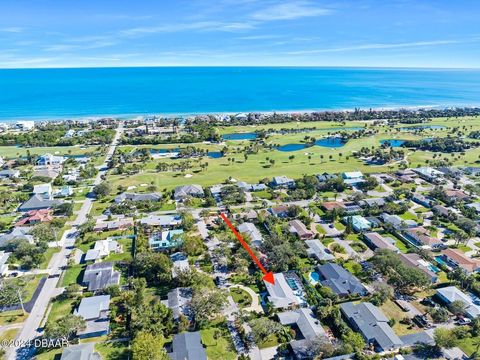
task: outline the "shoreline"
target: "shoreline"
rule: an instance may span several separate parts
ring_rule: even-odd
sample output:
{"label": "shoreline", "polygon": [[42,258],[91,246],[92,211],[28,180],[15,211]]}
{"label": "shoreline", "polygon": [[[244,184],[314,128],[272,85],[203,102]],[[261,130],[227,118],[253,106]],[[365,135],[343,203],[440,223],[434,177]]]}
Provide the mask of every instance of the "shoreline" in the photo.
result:
{"label": "shoreline", "polygon": [[57,115],[59,116],[31,116],[0,118],[0,124],[5,123],[7,124],[19,121],[54,122],[71,121],[86,121],[84,122],[96,121],[107,118],[112,118],[116,120],[143,120],[147,117],[172,118],[182,118],[198,116],[228,116],[240,114],[247,114],[252,113],[270,115],[274,113],[281,114],[306,114],[318,112],[351,112],[357,109],[365,111],[371,110],[374,111],[389,111],[404,110],[413,111],[423,109],[430,110],[434,109],[441,110],[456,108],[479,108],[480,104],[471,104],[467,105],[457,104],[453,105],[394,105],[364,108],[360,107],[355,108],[317,109],[278,110],[259,110],[237,111],[201,112],[185,112],[143,113],[121,114],[98,114],[71,116]]}

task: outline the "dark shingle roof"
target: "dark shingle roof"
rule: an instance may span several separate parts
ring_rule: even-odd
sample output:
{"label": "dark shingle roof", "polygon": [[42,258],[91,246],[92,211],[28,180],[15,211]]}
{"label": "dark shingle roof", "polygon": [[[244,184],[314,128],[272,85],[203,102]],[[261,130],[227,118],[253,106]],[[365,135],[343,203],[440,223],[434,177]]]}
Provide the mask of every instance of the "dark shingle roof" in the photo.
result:
{"label": "dark shingle roof", "polygon": [[330,288],[338,295],[358,294],[362,294],[366,293],[366,289],[362,284],[356,277],[346,270],[340,266],[336,264],[332,263],[328,263],[322,266],[318,266],[317,270],[322,279],[321,284]]}
{"label": "dark shingle roof", "polygon": [[201,343],[200,332],[187,332],[179,334],[174,335],[173,342],[173,352],[168,354],[172,360],[207,360],[206,353]]}

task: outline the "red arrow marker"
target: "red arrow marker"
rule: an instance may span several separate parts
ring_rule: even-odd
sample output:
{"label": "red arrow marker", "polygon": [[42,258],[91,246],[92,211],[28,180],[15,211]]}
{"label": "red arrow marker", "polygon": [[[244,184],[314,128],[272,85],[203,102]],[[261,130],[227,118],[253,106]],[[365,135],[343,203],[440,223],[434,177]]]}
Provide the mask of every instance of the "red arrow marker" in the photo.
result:
{"label": "red arrow marker", "polygon": [[251,257],[256,264],[264,274],[263,279],[264,280],[272,284],[275,284],[275,281],[274,276],[272,272],[267,272],[267,271],[256,256],[240,234],[235,228],[224,213],[221,213],[220,216],[225,222],[230,229]]}

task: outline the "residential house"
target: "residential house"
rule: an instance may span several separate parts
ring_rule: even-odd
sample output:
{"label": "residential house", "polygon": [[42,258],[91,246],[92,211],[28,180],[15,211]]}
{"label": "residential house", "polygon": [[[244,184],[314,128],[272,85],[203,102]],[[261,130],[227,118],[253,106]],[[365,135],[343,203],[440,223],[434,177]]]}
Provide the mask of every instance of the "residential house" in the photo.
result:
{"label": "residential house", "polygon": [[46,165],[53,166],[58,166],[62,164],[65,160],[66,159],[62,156],[56,156],[48,153],[40,156],[37,161],[37,165],[42,166],[48,166]]}
{"label": "residential house", "polygon": [[73,195],[74,191],[72,187],[73,186],[66,185],[64,186],[55,192],[54,196],[57,197],[68,197]]}
{"label": "residential house", "polygon": [[102,219],[97,219],[96,223],[94,227],[94,231],[98,232],[103,231],[122,230],[126,230],[134,226],[134,223],[132,218],[120,218],[116,220],[110,220],[110,221]]}
{"label": "residential house", "polygon": [[61,356],[59,360],[103,360],[99,353],[95,352],[95,347],[94,349],[95,343],[93,342],[88,342],[86,343],[81,343],[76,345],[72,345],[64,348]]}
{"label": "residential house", "polygon": [[351,216],[347,216],[342,219],[346,225],[349,221],[351,224],[353,229],[357,232],[361,232],[370,230],[372,226],[371,222],[362,216],[358,215],[355,215]]}
{"label": "residential house", "polygon": [[57,200],[53,200],[45,199],[43,196],[39,195],[32,195],[28,200],[18,207],[18,211],[21,212],[27,212],[32,210],[36,210],[47,209],[52,208],[61,203]]}
{"label": "residential house", "polygon": [[285,176],[275,176],[277,177],[273,177],[273,179],[271,183],[272,187],[289,188],[294,188],[295,186],[295,181],[292,179]]}
{"label": "residential house", "polygon": [[362,208],[358,205],[352,202],[345,202],[343,203],[344,207],[344,212],[349,215],[360,213],[362,212]]}
{"label": "residential house", "polygon": [[182,201],[189,197],[202,197],[204,196],[204,192],[203,188],[199,185],[190,184],[192,185],[188,185],[180,186],[176,187],[174,191],[174,199],[178,201]]}
{"label": "residential house", "polygon": [[285,205],[277,205],[279,206],[274,206],[268,209],[269,212],[276,217],[280,218],[284,218],[288,217],[289,207]]}
{"label": "residential house", "polygon": [[421,178],[429,182],[433,183],[437,183],[442,179],[443,175],[443,173],[433,168],[429,167],[421,167],[417,168],[414,168],[413,171]]}
{"label": "residential house", "polygon": [[173,338],[172,345],[172,352],[167,353],[171,360],[207,360],[206,352],[203,346],[202,347],[200,332],[199,331],[195,332],[184,332],[179,334],[175,334]]}
{"label": "residential house", "polygon": [[245,182],[241,181],[239,181],[238,183],[237,181],[237,186],[245,191],[254,191],[252,192],[258,191],[262,191],[267,189],[267,187],[266,185],[262,183],[256,184],[249,184]]}
{"label": "residential house", "polygon": [[192,315],[190,307],[190,302],[192,298],[193,294],[193,290],[190,288],[176,288],[167,293],[167,299],[162,301],[163,304],[172,310],[174,320],[178,321],[180,316],[184,316],[190,319]]}
{"label": "residential house", "polygon": [[447,306],[455,301],[459,301],[463,303],[465,307],[465,313],[468,317],[472,319],[480,316],[480,306],[475,303],[471,296],[463,292],[454,286],[449,286],[437,289],[436,294]]}
{"label": "residential house", "polygon": [[258,247],[262,244],[263,240],[263,236],[262,235],[258,229],[253,223],[246,222],[241,224],[238,227],[238,231],[242,234],[246,234],[250,238],[252,246]]}
{"label": "residential house", "polygon": [[30,232],[32,228],[28,227],[16,227],[9,233],[0,234],[0,248],[3,247],[10,242],[16,240],[22,240],[26,241],[31,244],[32,244],[34,243],[34,239],[32,235],[30,235]]}
{"label": "residential house", "polygon": [[274,273],[275,284],[272,284],[269,282],[264,281],[268,294],[267,298],[272,304],[274,308],[287,308],[300,305],[299,300],[288,283],[286,278],[283,273]]}
{"label": "residential house", "polygon": [[47,200],[51,200],[53,197],[53,192],[52,187],[50,183],[46,183],[42,184],[34,185],[33,192],[34,196],[35,195],[41,196],[43,199]]}
{"label": "residential house", "polygon": [[324,173],[316,175],[317,179],[321,182],[326,182],[326,181],[338,178],[340,176],[337,174],[331,174],[324,172]]}
{"label": "residential house", "polygon": [[177,227],[182,224],[182,219],[181,215],[177,214],[171,215],[149,215],[140,219],[140,224],[154,227],[171,228]]}
{"label": "residential house", "polygon": [[285,326],[293,326],[298,330],[296,339],[290,342],[290,346],[296,359],[310,359],[314,357],[312,350],[311,342],[320,337],[324,337],[326,342],[328,340],[327,335],[320,322],[315,316],[310,308],[301,308],[299,309],[283,312],[277,314],[280,323]]}
{"label": "residential house", "polygon": [[149,243],[150,247],[154,250],[167,250],[177,248],[183,243],[183,230],[179,229],[175,229],[173,230],[169,230],[158,232],[153,233],[149,238]]}
{"label": "residential house", "polygon": [[9,169],[3,169],[5,170],[0,170],[0,178],[7,179],[17,178],[20,176],[20,172],[19,170]]}
{"label": "residential house", "polygon": [[17,121],[15,124],[15,128],[22,131],[29,131],[34,129],[34,121],[28,120],[23,120],[21,121]]}
{"label": "residential house", "polygon": [[323,202],[321,206],[326,211],[341,210],[345,210],[345,206],[343,203],[343,202],[334,201],[331,201],[327,202]]}
{"label": "residential house", "polygon": [[180,272],[186,271],[190,269],[188,258],[185,254],[181,252],[177,252],[169,256],[172,261],[172,278],[176,278]]}
{"label": "residential house", "polygon": [[367,291],[361,282],[352,274],[337,264],[333,263],[328,263],[320,266],[317,266],[316,271],[319,275],[321,285],[329,287],[334,293],[340,296],[357,295],[366,295]]}
{"label": "residential house", "polygon": [[147,193],[143,194],[131,193],[123,193],[119,195],[114,198],[115,203],[121,203],[126,200],[134,202],[143,201],[148,201],[157,202],[161,200],[163,196],[159,193]]}
{"label": "residential house", "polygon": [[386,213],[382,213],[380,217],[384,223],[389,224],[396,230],[399,231],[408,228],[416,227],[417,225],[416,221],[410,220],[405,220],[401,218],[397,215],[391,215]]}
{"label": "residential house", "polygon": [[100,263],[95,263],[87,266],[84,272],[82,283],[88,287],[88,291],[93,291],[102,290],[111,285],[118,285],[120,280],[120,273],[113,268],[113,262],[102,262]]}
{"label": "residential house", "polygon": [[26,226],[44,222],[49,222],[53,220],[53,211],[50,209],[41,209],[37,210],[31,210],[25,213],[20,220],[15,223],[15,226]]}
{"label": "residential house", "polygon": [[400,260],[407,266],[416,268],[422,271],[432,283],[437,282],[438,278],[437,274],[432,270],[435,270],[435,267],[427,261],[422,258],[416,253],[408,253],[404,254],[399,254]]}
{"label": "residential house", "polygon": [[342,177],[345,183],[349,185],[354,186],[364,182],[363,176],[362,172],[358,171],[354,171],[352,172],[344,172],[342,175]]}
{"label": "residential house", "polygon": [[440,240],[434,237],[431,237],[426,229],[422,227],[414,227],[412,228],[405,229],[403,233],[406,239],[415,246],[424,248],[429,249],[441,249],[447,246]]}
{"label": "residential house", "polygon": [[427,208],[431,208],[433,203],[434,202],[430,199],[420,194],[414,194],[414,196],[412,198],[413,201],[418,204]]}
{"label": "residential house", "polygon": [[103,240],[99,240],[95,242],[93,249],[89,249],[85,255],[84,261],[96,261],[101,259],[110,255],[111,252],[118,253],[122,252],[122,248],[117,241],[110,238]]}
{"label": "residential house", "polygon": [[56,169],[43,167],[41,168],[36,168],[32,176],[33,177],[39,177],[48,178],[52,179],[52,180],[56,178],[60,175],[60,171]]}
{"label": "residential house", "polygon": [[441,256],[443,261],[444,261],[450,266],[454,268],[459,267],[467,273],[471,273],[479,271],[480,267],[480,260],[476,259],[473,259],[466,255],[461,251],[456,249],[448,248],[443,250]]}
{"label": "residential house", "polygon": [[467,204],[464,206],[471,208],[475,210],[477,214],[480,214],[480,202],[476,202],[468,204]]}
{"label": "residential house", "polygon": [[452,199],[455,201],[466,201],[470,199],[470,196],[463,191],[464,190],[452,189],[447,189],[443,191],[445,195],[448,199]]}
{"label": "residential house", "polygon": [[442,216],[447,217],[451,214],[452,210],[442,205],[434,205],[432,209],[435,214]]}
{"label": "residential house", "polygon": [[86,323],[86,328],[77,332],[77,336],[80,338],[87,338],[108,335],[110,331],[109,311],[110,295],[101,295],[99,296],[95,296],[83,298],[82,299],[78,308],[74,311],[74,315],[78,316],[84,319]]}
{"label": "residential house", "polygon": [[365,243],[373,250],[383,249],[387,249],[398,253],[399,249],[395,246],[395,241],[391,240],[393,239],[383,237],[383,236],[376,232],[371,232],[367,233],[364,233],[363,235]]}
{"label": "residential house", "polygon": [[314,240],[306,240],[305,243],[307,246],[307,252],[310,257],[314,257],[318,259],[316,260],[323,261],[329,261],[334,259],[335,258],[333,254],[331,254],[329,250],[322,244],[320,240],[316,239],[312,239]]}
{"label": "residential house", "polygon": [[5,276],[8,269],[8,265],[7,262],[10,255],[10,253],[2,251],[0,251],[0,276]]}
{"label": "residential house", "polygon": [[300,220],[296,219],[295,220],[291,220],[289,223],[289,231],[292,233],[296,234],[301,240],[310,239],[314,237],[314,233],[305,226]]}
{"label": "residential house", "polygon": [[373,345],[377,351],[382,352],[395,350],[403,346],[403,342],[395,333],[388,323],[389,319],[385,316],[379,308],[368,302],[356,304],[352,302],[345,303],[340,304],[341,311],[347,322],[352,326],[353,330],[361,333],[367,343]]}
{"label": "residential house", "polygon": [[380,207],[384,206],[386,202],[384,198],[365,198],[367,199],[360,200],[359,203],[361,206],[366,207]]}

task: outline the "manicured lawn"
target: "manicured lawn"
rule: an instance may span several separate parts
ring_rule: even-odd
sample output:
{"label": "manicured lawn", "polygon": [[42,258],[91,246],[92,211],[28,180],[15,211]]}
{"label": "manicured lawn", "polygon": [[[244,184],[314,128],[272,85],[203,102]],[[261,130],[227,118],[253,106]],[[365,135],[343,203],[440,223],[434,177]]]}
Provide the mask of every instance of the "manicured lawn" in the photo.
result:
{"label": "manicured lawn", "polygon": [[80,284],[82,279],[81,276],[83,271],[86,267],[86,264],[81,264],[77,265],[74,265],[70,267],[65,271],[64,276],[62,282],[62,286],[66,286],[70,284],[76,283]]}
{"label": "manicured lawn", "polygon": [[411,328],[408,326],[400,323],[400,321],[406,317],[406,312],[403,312],[395,303],[388,299],[380,308],[386,316],[390,319],[395,319],[395,323],[393,327],[392,327],[395,333],[400,336],[403,335],[414,333],[420,330],[414,326]]}
{"label": "manicured lawn", "polygon": [[317,226],[316,224],[316,229],[319,234],[326,234],[326,232],[322,226],[318,224]]}
{"label": "manicured lawn", "polygon": [[18,328],[14,328],[16,329],[10,329],[0,333],[0,340],[11,340],[15,339],[16,336],[20,329]]}
{"label": "manicured lawn", "polygon": [[463,252],[468,252],[472,250],[471,248],[466,245],[462,244],[457,245],[459,246],[453,246],[453,248],[455,248]]}
{"label": "manicured lawn", "polygon": [[392,238],[395,242],[395,246],[403,253],[407,253],[408,251],[408,246],[394,235],[389,233],[387,233],[383,234],[384,237],[388,237]]}
{"label": "manicured lawn", "polygon": [[343,267],[351,273],[355,275],[358,275],[362,270],[362,268],[360,264],[353,260],[349,260],[343,264]]}
{"label": "manicured lawn", "polygon": [[411,220],[418,221],[418,219],[415,215],[408,211],[398,216],[404,220]]}
{"label": "manicured lawn", "polygon": [[71,314],[73,310],[74,306],[74,300],[72,299],[67,299],[63,300],[60,300],[52,302],[51,308],[50,312],[48,316],[48,322],[53,321],[55,321],[63,317],[68,314]]}
{"label": "manicured lawn", "polygon": [[206,349],[207,356],[209,360],[232,360],[236,359],[237,355],[233,350],[230,340],[223,337],[221,330],[214,328],[206,329],[200,331],[202,343],[205,345]]}
{"label": "manicured lawn", "polygon": [[116,341],[118,342],[100,342],[95,345],[95,349],[101,356],[103,360],[128,360],[130,354],[128,346],[128,342]]}
{"label": "manicured lawn", "polygon": [[271,193],[265,190],[261,191],[253,192],[252,195],[257,197],[263,199],[271,200],[272,198],[272,197]]}
{"label": "manicured lawn", "polygon": [[121,239],[117,240],[122,246],[123,253],[110,253],[110,255],[105,258],[105,261],[128,261],[132,260],[132,239]]}
{"label": "manicured lawn", "polygon": [[246,291],[242,289],[237,287],[234,287],[230,289],[230,294],[235,302],[242,308],[250,306],[252,303],[252,299],[250,295]]}
{"label": "manicured lawn", "polygon": [[60,248],[56,247],[50,247],[45,251],[44,256],[45,256],[44,261],[40,264],[39,268],[42,269],[46,269],[53,255],[54,254],[60,251]]}
{"label": "manicured lawn", "polygon": [[11,310],[13,311],[0,312],[0,326],[6,325],[23,322],[27,317],[27,315],[23,315],[23,314],[22,310]]}
{"label": "manicured lawn", "polygon": [[274,334],[272,334],[265,339],[265,340],[257,344],[257,346],[261,349],[263,349],[271,347],[276,346],[279,344],[277,336]]}
{"label": "manicured lawn", "polygon": [[344,228],[346,228],[344,224],[337,221],[335,223],[334,221],[334,226],[337,230],[341,231],[346,229]]}
{"label": "manicured lawn", "polygon": [[467,354],[467,356],[474,358],[478,358],[476,357],[472,357],[472,353],[473,354],[480,350],[479,346],[480,342],[480,337],[473,337],[469,338],[461,339],[458,346],[461,350]]}

